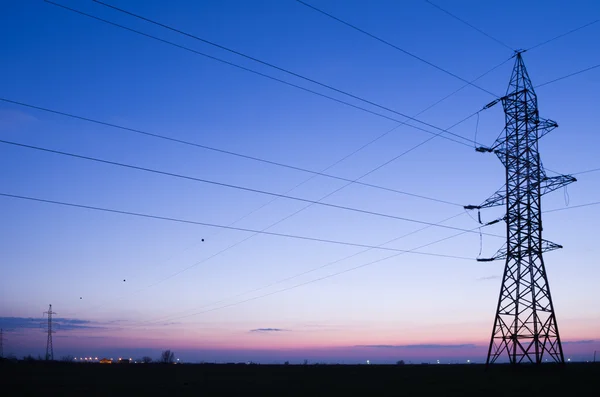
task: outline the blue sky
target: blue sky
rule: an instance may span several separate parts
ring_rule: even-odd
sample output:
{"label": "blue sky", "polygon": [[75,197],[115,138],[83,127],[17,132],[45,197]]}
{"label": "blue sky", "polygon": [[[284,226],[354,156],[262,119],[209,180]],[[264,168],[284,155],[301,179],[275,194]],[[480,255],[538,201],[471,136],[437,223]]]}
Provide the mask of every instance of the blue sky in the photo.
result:
{"label": "blue sky", "polygon": [[[3,197],[0,317],[5,318],[38,318],[51,302],[59,317],[96,324],[95,329],[58,330],[55,350],[68,355],[84,347],[94,356],[125,348],[211,351],[215,360],[260,350],[264,360],[276,359],[272,349],[342,349],[349,346],[448,345],[488,344],[504,263],[476,263],[481,236],[472,232],[423,248],[422,252],[463,257],[473,260],[406,254],[382,261],[393,252],[323,243],[250,233],[113,214]],[[7,3],[2,16],[2,98],[316,171],[354,180],[429,138],[430,134],[231,66],[85,17],[42,1]],[[423,110],[466,84],[462,81],[291,0],[279,1],[130,2],[114,0],[110,3],[411,116],[443,129],[477,112],[495,96],[469,86],[421,114]],[[164,176],[1,144],[2,193],[262,230],[305,207],[305,203]],[[1,101],[0,134],[4,140],[315,200],[345,186],[345,182],[154,138]],[[455,216],[444,225],[468,230],[479,226],[459,205],[480,203],[504,184],[504,171],[496,156],[437,137],[363,178],[362,182],[461,204],[451,205],[352,184],[326,198],[324,202],[433,223]],[[468,81],[501,64],[476,84],[499,96],[505,93],[513,62],[510,50],[423,1],[314,1],[310,3]],[[565,247],[544,256],[561,333],[565,341],[597,340],[600,327],[599,294],[595,226],[599,223],[597,207],[591,206],[544,214],[544,237]],[[600,68],[537,88],[540,116],[557,121],[560,126],[540,142],[542,161],[551,170],[567,173],[599,168],[595,114],[599,101]],[[600,6],[594,1],[555,2],[453,1],[438,4],[516,50],[529,48],[600,18]],[[376,246],[424,227],[420,224],[313,205],[267,230],[273,232]],[[600,22],[526,52],[523,57],[535,86],[600,63],[597,47]],[[325,88],[88,1],[56,2],[400,120],[404,118]],[[578,182],[543,198],[544,211],[599,201],[599,171],[578,175]],[[502,130],[504,117],[498,105],[452,129],[456,133],[490,145]],[[433,226],[385,246],[408,251],[459,232]],[[9,336],[5,351],[44,353],[45,335],[37,331]],[[490,257],[504,243],[502,238],[485,235],[482,240],[482,257]],[[331,165],[393,128],[389,134],[327,170]],[[501,216],[502,208],[482,212],[485,221]],[[504,236],[503,223],[487,228],[486,232]],[[318,281],[310,281],[372,262],[376,263]],[[580,349],[583,357],[594,350],[595,342]],[[321,266],[318,270],[277,284],[272,284]],[[363,354],[353,351],[350,360],[363,361]],[[287,332],[249,332],[258,329],[283,329]],[[202,360],[201,353],[189,353],[189,360]]]}

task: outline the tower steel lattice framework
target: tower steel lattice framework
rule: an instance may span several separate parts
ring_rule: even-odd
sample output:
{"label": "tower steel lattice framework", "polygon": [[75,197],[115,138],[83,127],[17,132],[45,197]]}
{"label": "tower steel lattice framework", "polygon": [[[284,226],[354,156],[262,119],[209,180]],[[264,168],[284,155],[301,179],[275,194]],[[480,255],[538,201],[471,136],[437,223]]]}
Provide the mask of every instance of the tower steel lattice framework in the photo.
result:
{"label": "tower steel lattice framework", "polygon": [[47,339],[46,354],[45,359],[48,360],[54,360],[53,352],[52,335],[54,332],[52,328],[52,315],[57,313],[52,311],[52,306],[50,303],[49,307],[49,311],[43,313],[48,315],[47,324]]}
{"label": "tower steel lattice framework", "polygon": [[502,356],[507,356],[510,364],[527,363],[541,364],[543,360],[560,363],[564,363],[563,351],[542,253],[563,247],[542,238],[541,196],[576,181],[574,177],[568,175],[546,176],[538,150],[538,140],[558,126],[556,122],[539,118],[537,97],[523,61],[521,52],[516,52],[516,60],[506,95],[485,106],[484,110],[501,101],[505,115],[505,134],[497,139],[491,148],[477,147],[478,152],[494,152],[505,167],[506,185],[479,206],[465,206],[466,209],[479,209],[505,205],[506,213],[503,219],[506,223],[507,241],[492,258],[478,259],[478,261],[506,260],[486,365],[492,364]]}

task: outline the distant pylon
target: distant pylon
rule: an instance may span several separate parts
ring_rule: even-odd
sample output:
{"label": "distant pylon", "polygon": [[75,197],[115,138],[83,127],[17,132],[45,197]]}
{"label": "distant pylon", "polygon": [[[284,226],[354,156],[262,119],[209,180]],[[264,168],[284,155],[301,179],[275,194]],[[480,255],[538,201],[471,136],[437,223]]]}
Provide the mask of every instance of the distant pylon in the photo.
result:
{"label": "distant pylon", "polygon": [[489,108],[501,100],[505,115],[505,135],[498,138],[492,148],[480,147],[475,150],[482,152],[494,152],[506,168],[506,185],[479,206],[465,206],[466,209],[479,209],[502,205],[506,206],[506,213],[503,219],[506,223],[507,243],[491,258],[477,261],[506,260],[486,365],[494,363],[499,357],[506,354],[511,364],[526,362],[540,364],[543,360],[564,363],[564,357],[542,253],[563,247],[542,239],[541,196],[576,181],[574,177],[567,175],[548,177],[543,168],[538,150],[538,140],[558,126],[556,122],[539,118],[537,97],[521,56],[518,51],[507,94],[483,108]]}
{"label": "distant pylon", "polygon": [[52,333],[54,332],[52,329],[52,315],[57,313],[52,312],[52,306],[50,303],[49,308],[48,312],[44,312],[45,315],[46,313],[48,317],[47,324],[47,341],[46,354],[45,359],[48,360],[54,360],[53,353],[52,337]]}

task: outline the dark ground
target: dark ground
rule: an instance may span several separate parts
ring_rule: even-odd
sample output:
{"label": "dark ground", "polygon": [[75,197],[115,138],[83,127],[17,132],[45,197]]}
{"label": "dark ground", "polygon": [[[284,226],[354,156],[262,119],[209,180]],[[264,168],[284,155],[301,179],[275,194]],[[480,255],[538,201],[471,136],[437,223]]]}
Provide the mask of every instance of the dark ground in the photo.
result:
{"label": "dark ground", "polygon": [[513,368],[503,365],[495,365],[486,372],[483,365],[323,365],[203,365],[186,364],[178,365],[138,364],[122,365],[59,363],[42,362],[0,362],[0,395],[5,396],[74,396],[78,395],[93,396],[259,396],[478,396],[600,396],[600,363],[586,364],[570,363],[563,367],[546,364],[538,368],[532,366]]}

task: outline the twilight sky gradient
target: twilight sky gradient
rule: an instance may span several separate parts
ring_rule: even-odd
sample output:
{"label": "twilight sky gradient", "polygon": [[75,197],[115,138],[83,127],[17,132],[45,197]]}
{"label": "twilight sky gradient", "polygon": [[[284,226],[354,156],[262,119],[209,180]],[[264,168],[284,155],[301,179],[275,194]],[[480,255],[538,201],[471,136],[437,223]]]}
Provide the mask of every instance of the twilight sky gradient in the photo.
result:
{"label": "twilight sky gradient", "polygon": [[[412,254],[398,255],[394,252],[234,231],[2,197],[0,304],[0,327],[5,328],[4,354],[44,354],[46,337],[38,325],[50,302],[60,321],[54,341],[55,356],[155,356],[168,347],[186,361],[332,362],[457,361],[485,359],[504,263],[477,263],[481,236],[471,232],[418,250],[468,259]],[[89,18],[41,1],[28,0],[3,4],[0,18],[2,87],[0,97],[230,151],[351,179],[358,178],[432,136],[404,125],[331,168],[327,168],[392,128],[398,123]],[[110,3],[412,116],[462,87],[464,82],[291,0],[111,1]],[[269,228],[304,207],[306,203],[143,172],[0,143],[1,193],[40,198],[258,230],[376,246],[423,228],[420,224],[314,205]],[[175,143],[0,101],[0,139],[314,200],[345,186],[346,182]],[[325,198],[324,202],[433,223],[455,216],[443,225],[473,230],[479,224],[461,209],[463,204],[479,204],[504,184],[504,171],[496,156],[437,137],[370,174],[360,181],[455,203],[447,204],[352,184]],[[510,59],[512,51],[423,1],[309,0],[312,4],[469,81]],[[587,361],[600,346],[600,276],[597,228],[600,223],[599,206],[589,206],[544,214],[544,237],[565,247],[544,256],[566,356]],[[559,173],[574,173],[600,167],[597,111],[600,104],[600,67],[537,89],[540,116],[557,121],[560,126],[540,142],[543,165]],[[598,1],[436,1],[440,5],[513,48],[526,49],[600,18]],[[600,22],[526,52],[523,57],[535,86],[600,63]],[[400,116],[89,1],[57,0],[59,3],[400,120]],[[469,86],[418,116],[420,120],[446,129],[494,100],[494,96]],[[544,211],[600,201],[600,171],[577,175],[577,182],[543,198]],[[430,227],[384,246],[406,251],[457,234],[457,230]],[[505,123],[500,105],[480,113],[476,141],[491,145]],[[513,63],[512,59],[476,82],[499,97],[505,93]],[[484,234],[481,257],[492,257],[504,239]],[[451,130],[468,138],[475,138],[477,117],[473,117]],[[483,221],[493,220],[504,211],[500,208],[482,212]],[[503,236],[505,225],[499,222],[484,232]],[[365,264],[371,265],[314,281]]]}

